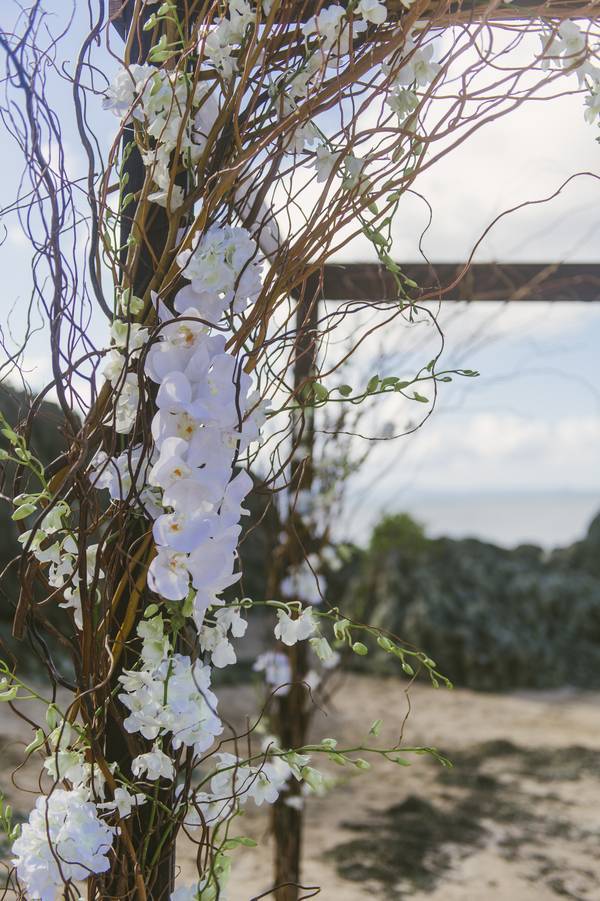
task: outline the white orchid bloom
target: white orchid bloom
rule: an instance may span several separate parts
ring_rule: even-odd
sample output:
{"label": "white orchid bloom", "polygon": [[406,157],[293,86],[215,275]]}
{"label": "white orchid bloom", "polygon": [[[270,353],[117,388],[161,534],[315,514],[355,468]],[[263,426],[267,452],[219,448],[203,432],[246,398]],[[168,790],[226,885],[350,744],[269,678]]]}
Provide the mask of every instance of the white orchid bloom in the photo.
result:
{"label": "white orchid bloom", "polygon": [[182,511],[160,515],[154,522],[153,533],[157,546],[169,548],[176,552],[189,553],[205,543],[213,533],[213,519],[207,517],[205,512],[193,513],[186,513]]}
{"label": "white orchid bloom", "polygon": [[387,10],[385,4],[379,0],[360,0],[355,10],[356,14],[361,15],[367,21],[379,25],[385,23],[387,16]]}
{"label": "white orchid bloom", "polygon": [[185,553],[176,552],[168,548],[159,548],[156,556],[151,562],[148,572],[148,584],[151,590],[168,600],[182,600],[186,598],[189,590],[189,580],[188,559]]}
{"label": "white orchid bloom", "polygon": [[298,618],[291,618],[287,612],[279,609],[277,613],[278,621],[274,631],[275,637],[288,646],[292,646],[299,641],[307,639],[316,631],[317,625],[310,608],[305,608]]}
{"label": "white orchid bloom", "polygon": [[148,781],[155,781],[162,778],[172,781],[175,775],[175,770],[173,762],[161,749],[155,746],[152,751],[138,756],[134,758],[131,765],[131,769],[134,776],[139,777],[146,773]]}

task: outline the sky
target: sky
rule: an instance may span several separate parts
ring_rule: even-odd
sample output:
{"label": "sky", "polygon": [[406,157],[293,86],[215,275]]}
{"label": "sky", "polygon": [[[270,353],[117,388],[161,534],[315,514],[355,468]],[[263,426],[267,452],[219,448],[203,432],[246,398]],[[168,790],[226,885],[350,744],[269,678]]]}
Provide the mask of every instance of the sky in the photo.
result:
{"label": "sky", "polygon": [[[600,304],[444,304],[439,317],[446,336],[445,366],[477,369],[480,377],[443,385],[435,412],[416,434],[377,446],[351,485],[344,537],[366,542],[371,526],[383,513],[407,510],[424,523],[431,534],[473,535],[510,546],[525,540],[549,547],[578,539],[600,505],[600,386],[598,376],[600,337]],[[600,151],[596,130],[583,121],[583,98],[571,96],[521,109],[473,136],[422,178],[417,187],[434,207],[433,224],[424,237],[425,254],[434,262],[463,261],[494,217],[516,203],[550,196],[573,172],[582,172],[549,204],[535,205],[500,221],[477,250],[476,261],[600,262]],[[22,309],[30,284],[30,262],[27,243],[14,217],[4,217],[5,239],[0,248],[4,309],[12,312],[2,317],[17,338],[23,327]],[[358,357],[354,371],[400,375],[427,361],[427,351],[434,338],[425,324],[411,329],[393,326],[366,359]],[[400,261],[418,260],[418,241],[428,219],[424,202],[412,196],[401,209],[394,232],[394,257]],[[66,149],[73,172],[83,171],[65,85],[56,84],[57,107],[65,132]],[[13,142],[4,135],[0,173],[0,206],[11,200],[21,159]],[[33,337],[27,359],[31,384],[42,384],[49,375],[44,334]],[[416,413],[384,401],[372,412],[376,422],[392,421],[401,431]],[[359,241],[338,256],[339,261],[372,259],[369,244]],[[111,115],[93,110],[99,136],[108,142],[116,126]],[[0,10],[0,27],[13,19],[10,0]],[[64,16],[71,5],[53,0],[46,5]],[[68,45],[75,54],[77,40]]]}

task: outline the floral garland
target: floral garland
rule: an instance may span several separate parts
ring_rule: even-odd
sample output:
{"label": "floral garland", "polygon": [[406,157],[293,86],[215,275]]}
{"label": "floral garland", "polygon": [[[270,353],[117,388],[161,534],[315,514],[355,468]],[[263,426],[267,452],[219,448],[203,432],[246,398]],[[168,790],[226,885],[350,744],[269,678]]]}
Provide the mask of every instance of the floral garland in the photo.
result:
{"label": "floral garland", "polygon": [[[253,483],[240,461],[259,436],[267,411],[238,358],[226,348],[233,316],[243,314],[261,294],[263,265],[256,242],[245,228],[213,224],[176,257],[187,285],[178,291],[171,309],[154,297],[158,323],[155,333],[131,319],[141,311],[141,300],[123,291],[102,371],[117,400],[111,424],[119,435],[130,435],[137,422],[142,375],[157,386],[150,452],[139,445],[114,458],[98,453],[89,472],[97,490],[107,489],[114,503],[130,502],[151,521],[156,553],[148,569],[148,587],[164,601],[180,603],[181,612],[195,621],[202,660],[176,652],[170,626],[156,604],[148,606],[136,631],[142,645],[138,664],[119,675],[119,699],[128,712],[123,728],[152,742],[151,749],[132,760],[132,781],[111,764],[109,798],[107,776],[88,761],[86,732],[49,707],[49,735],[40,730],[27,752],[50,747],[43,766],[56,783],[69,784],[40,799],[12,845],[18,880],[32,900],[53,901],[66,880],[80,881],[109,870],[112,844],[121,820],[151,800],[154,785],[177,780],[172,753],[186,747],[198,762],[224,732],[211,682],[212,667],[222,668],[237,661],[231,638],[242,638],[246,630],[242,601],[225,606],[222,593],[239,579],[236,564],[244,501]],[[174,211],[185,201],[184,191],[171,179],[174,154],[191,171],[204,152],[219,106],[205,84],[191,90],[187,77],[148,65],[132,65],[117,72],[106,94],[105,107],[133,124],[139,149],[155,188],[146,199]],[[174,814],[190,829],[217,829],[249,802],[273,804],[290,778],[302,781],[308,791],[320,791],[325,781],[305,750],[366,770],[368,763],[337,749],[333,738],[301,751],[281,749],[268,737],[260,753],[250,760],[219,751],[199,784],[186,791],[177,786]],[[370,26],[386,23],[386,7],[380,0],[360,0],[351,13],[338,4],[329,5],[301,27],[307,45],[304,64],[273,90],[281,117],[291,115],[326,69]],[[302,599],[306,605],[278,602],[274,637],[286,647],[307,639],[324,666],[335,664],[336,653],[320,630],[321,618],[334,620],[334,640],[362,655],[368,648],[352,636],[357,627],[337,615],[314,612],[323,590],[308,562],[291,573],[282,595]],[[20,541],[47,568],[49,585],[64,593],[63,607],[72,609],[76,628],[83,629],[76,533],[68,526],[71,510],[61,500],[44,515],[38,528],[22,534]],[[440,72],[432,44],[419,47],[415,31],[401,47],[401,61],[388,59],[383,72],[397,71],[386,100],[403,123],[418,106],[417,89],[431,86]],[[587,40],[577,25],[567,21],[542,38],[542,64],[574,71],[588,89],[586,119],[594,122],[600,113],[600,71],[587,60]],[[229,0],[227,14],[199,35],[199,49],[207,66],[226,80],[236,76],[238,50],[256,14],[247,0]],[[311,152],[319,183],[339,173],[349,189],[364,179],[364,161],[330,145],[311,122],[298,127],[286,152]],[[222,855],[195,884],[175,889],[170,901],[223,898],[229,863]],[[280,651],[266,651],[253,666],[277,692],[289,691],[289,661]],[[412,672],[404,650],[370,629],[380,647],[399,658],[406,672]],[[15,700],[21,684],[8,672],[0,690],[0,700]],[[103,578],[93,545],[87,550],[87,572],[96,584]],[[15,520],[31,514],[40,498],[19,498]],[[169,49],[159,42],[153,53],[156,63],[168,58]],[[435,678],[434,662],[414,652]],[[393,760],[391,751],[368,748]]]}

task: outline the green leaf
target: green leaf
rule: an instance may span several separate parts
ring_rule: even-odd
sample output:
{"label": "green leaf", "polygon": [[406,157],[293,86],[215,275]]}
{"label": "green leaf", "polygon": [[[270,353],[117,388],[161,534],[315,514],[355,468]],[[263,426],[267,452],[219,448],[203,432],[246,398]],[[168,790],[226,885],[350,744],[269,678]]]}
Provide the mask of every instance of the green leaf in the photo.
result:
{"label": "green leaf", "polygon": [[413,399],[419,402],[424,403],[429,403],[429,399],[425,396],[415,391],[413,394]]}
{"label": "green leaf", "polygon": [[374,721],[369,730],[369,734],[374,735],[372,736],[378,737],[381,731],[383,723],[383,719],[378,719]]}
{"label": "green leaf", "polygon": [[379,375],[373,375],[369,380],[366,387],[366,393],[373,393],[377,388],[379,384],[380,380]]}
{"label": "green leaf", "polygon": [[364,656],[368,654],[368,649],[366,645],[361,642],[353,642],[352,648],[353,652],[360,656]]}
{"label": "green leaf", "polygon": [[342,385],[337,388],[339,392],[342,396],[347,397],[351,395],[353,391],[352,387],[348,385]]}

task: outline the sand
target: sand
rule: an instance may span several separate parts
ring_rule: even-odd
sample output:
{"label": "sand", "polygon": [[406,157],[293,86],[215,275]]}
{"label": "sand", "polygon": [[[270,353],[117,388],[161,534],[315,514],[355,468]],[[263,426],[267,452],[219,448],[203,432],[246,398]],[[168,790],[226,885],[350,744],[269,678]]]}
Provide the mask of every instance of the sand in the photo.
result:
{"label": "sand", "polygon": [[[523,692],[500,695],[413,686],[410,693],[411,712],[404,725],[404,745],[435,745],[455,762],[451,770],[424,756],[413,756],[407,768],[377,758],[367,773],[330,766],[340,781],[324,797],[307,800],[303,884],[322,887],[319,897],[325,901],[362,901],[366,898],[423,901],[550,901],[557,898],[600,899],[600,861],[597,854],[600,820],[600,695],[575,691]],[[373,720],[384,719],[379,744],[394,740],[407,712],[407,699],[398,680],[349,675],[325,711],[315,713],[313,737],[335,736],[343,744],[360,743]],[[228,901],[248,901],[271,887],[271,845],[268,810],[251,808],[236,830],[260,840],[260,847],[237,849]],[[19,758],[18,742],[30,740],[25,730],[7,722],[4,706],[3,790],[17,811],[26,814],[33,800],[23,789],[35,790],[36,774],[31,767],[17,775],[19,790],[12,785],[8,774]],[[229,687],[222,692],[222,707],[234,718],[254,700],[251,689]],[[192,876],[192,848],[182,841],[178,859],[184,876]]]}

